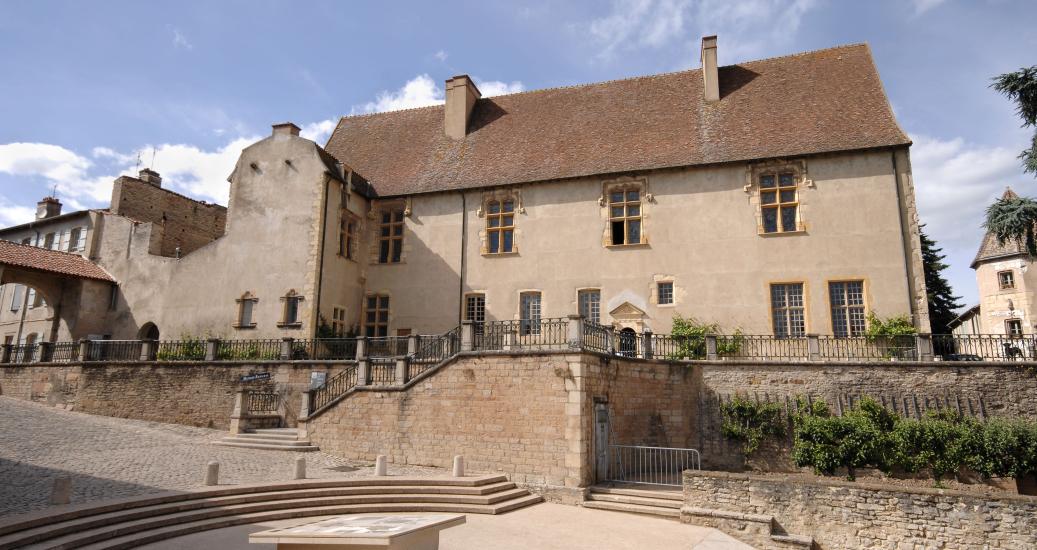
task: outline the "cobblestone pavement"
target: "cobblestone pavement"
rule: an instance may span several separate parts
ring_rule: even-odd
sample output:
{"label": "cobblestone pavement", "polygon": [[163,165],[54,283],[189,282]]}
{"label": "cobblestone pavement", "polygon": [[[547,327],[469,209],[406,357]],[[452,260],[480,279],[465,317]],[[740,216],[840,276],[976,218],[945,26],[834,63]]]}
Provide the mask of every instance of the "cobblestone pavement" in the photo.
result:
{"label": "cobblestone pavement", "polygon": [[[284,481],[291,479],[296,457],[305,456],[308,478],[361,477],[373,475],[373,464],[343,460],[321,452],[302,453],[245,449],[214,445],[215,441],[228,434],[224,431],[170,424],[96,416],[57,409],[43,405],[0,396],[0,517],[47,507],[54,478],[68,476],[73,478],[72,504],[202,486],[206,464],[211,461],[220,462],[220,484],[233,484]],[[440,469],[390,465],[390,475],[442,475]]]}

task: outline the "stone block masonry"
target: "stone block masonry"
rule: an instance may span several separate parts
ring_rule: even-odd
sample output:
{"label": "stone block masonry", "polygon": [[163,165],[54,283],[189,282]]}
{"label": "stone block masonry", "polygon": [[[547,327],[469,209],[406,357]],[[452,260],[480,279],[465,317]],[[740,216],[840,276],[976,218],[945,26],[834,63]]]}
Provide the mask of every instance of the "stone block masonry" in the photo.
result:
{"label": "stone block masonry", "polygon": [[182,256],[211,242],[224,234],[226,223],[227,210],[224,206],[197,201],[132,177],[122,176],[114,182],[111,206],[113,214],[156,224],[150,252],[167,257],[175,256],[178,248]]}
{"label": "stone block masonry", "polygon": [[822,550],[907,548],[956,550],[973,549],[1031,549],[1037,547],[1037,497],[980,495],[935,489],[912,489],[893,485],[857,483],[833,479],[820,480],[798,476],[759,475],[689,471],[684,473],[684,503],[681,521],[719,528],[759,548],[776,548],[769,534],[755,528],[760,516],[771,516],[777,530],[812,537]]}

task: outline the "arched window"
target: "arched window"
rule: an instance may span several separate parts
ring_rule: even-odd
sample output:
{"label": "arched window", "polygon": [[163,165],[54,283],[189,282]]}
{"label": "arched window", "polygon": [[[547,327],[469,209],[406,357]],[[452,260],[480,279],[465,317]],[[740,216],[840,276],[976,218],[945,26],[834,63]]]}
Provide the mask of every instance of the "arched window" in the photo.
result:
{"label": "arched window", "polygon": [[247,291],[237,300],[238,306],[238,314],[237,321],[234,326],[236,328],[255,328],[256,324],[254,318],[254,313],[255,305],[259,300]]}

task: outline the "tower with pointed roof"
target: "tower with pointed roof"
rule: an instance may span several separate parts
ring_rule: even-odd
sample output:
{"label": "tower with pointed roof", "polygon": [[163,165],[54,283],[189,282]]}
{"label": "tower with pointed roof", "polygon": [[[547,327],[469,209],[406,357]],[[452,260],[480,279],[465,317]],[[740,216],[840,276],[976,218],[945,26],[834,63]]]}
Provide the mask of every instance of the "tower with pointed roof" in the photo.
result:
{"label": "tower with pointed roof", "polygon": [[[997,334],[1018,335],[1034,333],[1035,307],[1033,292],[1037,287],[1037,270],[1032,269],[1033,263],[1021,242],[1011,241],[1000,243],[992,232],[987,230],[971,266],[976,272],[980,302],[978,326],[982,334]],[[1001,199],[1013,199],[1019,197],[1011,188],[1006,188]]]}

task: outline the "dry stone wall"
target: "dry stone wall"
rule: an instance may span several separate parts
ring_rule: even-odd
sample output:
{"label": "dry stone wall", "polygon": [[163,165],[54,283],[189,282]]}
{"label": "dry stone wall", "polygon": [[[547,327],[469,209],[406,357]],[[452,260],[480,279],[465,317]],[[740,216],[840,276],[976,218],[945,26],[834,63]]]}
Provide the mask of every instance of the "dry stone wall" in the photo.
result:
{"label": "dry stone wall", "polygon": [[[992,496],[933,489],[912,489],[896,486],[791,477],[689,471],[684,474],[684,498],[682,521],[720,528],[759,548],[774,548],[777,544],[766,534],[752,528],[755,522],[736,519],[737,514],[773,516],[778,531],[813,537],[821,550],[904,548],[958,550],[983,548],[990,549],[1029,549],[1037,547],[1037,498],[1021,496]],[[707,514],[703,509],[736,514]]]}

